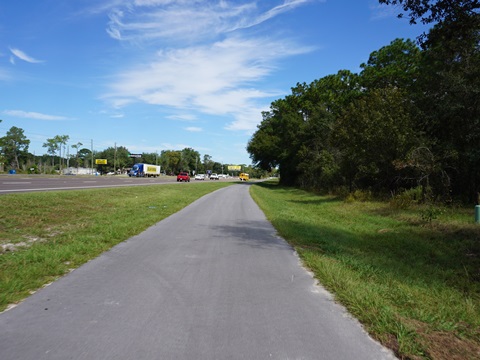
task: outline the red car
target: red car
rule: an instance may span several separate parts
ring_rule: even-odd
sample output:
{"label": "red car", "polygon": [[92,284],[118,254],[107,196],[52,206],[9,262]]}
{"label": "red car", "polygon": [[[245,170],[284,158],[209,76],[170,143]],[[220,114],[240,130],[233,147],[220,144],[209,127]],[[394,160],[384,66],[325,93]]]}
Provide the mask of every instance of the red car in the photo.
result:
{"label": "red car", "polygon": [[190,182],[190,177],[188,173],[186,172],[182,172],[177,175],[177,182],[183,182],[181,181]]}

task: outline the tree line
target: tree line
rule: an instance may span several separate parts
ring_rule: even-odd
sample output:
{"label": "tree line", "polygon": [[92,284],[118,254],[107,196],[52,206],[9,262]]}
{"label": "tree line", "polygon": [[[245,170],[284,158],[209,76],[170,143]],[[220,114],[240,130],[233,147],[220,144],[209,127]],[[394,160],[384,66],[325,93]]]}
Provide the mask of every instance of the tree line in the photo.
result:
{"label": "tree line", "polygon": [[[228,173],[228,165],[240,165],[238,164],[223,164],[214,160],[210,155],[206,154],[202,156],[199,152],[191,148],[186,148],[182,150],[162,150],[160,154],[143,152],[132,158],[132,153],[124,146],[113,146],[101,151],[93,151],[83,146],[84,144],[80,142],[71,145],[67,144],[71,138],[67,135],[56,135],[46,140],[43,146],[47,153],[39,156],[29,153],[30,140],[26,136],[23,129],[13,126],[6,132],[5,136],[0,137],[0,171],[13,170],[39,174],[43,173],[56,174],[66,168],[95,168],[103,172],[124,173],[136,163],[142,162],[161,166],[161,170],[167,174],[177,174],[181,171],[187,171],[191,173],[205,173],[209,170],[218,173]],[[264,171],[247,166],[242,164],[243,171],[251,172],[253,176],[260,177],[264,175]],[[95,159],[107,159],[107,164],[99,167],[95,164]]]}
{"label": "tree line", "polygon": [[420,187],[424,199],[428,196],[476,201],[480,188],[480,30],[479,1],[424,1],[380,0],[380,3],[402,5],[404,11],[409,12],[410,22],[435,23],[429,32],[420,36],[417,41],[398,39],[370,54],[368,61],[360,65],[360,73],[342,70],[309,83],[298,83],[286,97],[273,102],[246,147],[254,164],[266,170],[278,167],[281,184],[331,191],[340,188],[352,191],[357,189],[394,194],[415,187]]}

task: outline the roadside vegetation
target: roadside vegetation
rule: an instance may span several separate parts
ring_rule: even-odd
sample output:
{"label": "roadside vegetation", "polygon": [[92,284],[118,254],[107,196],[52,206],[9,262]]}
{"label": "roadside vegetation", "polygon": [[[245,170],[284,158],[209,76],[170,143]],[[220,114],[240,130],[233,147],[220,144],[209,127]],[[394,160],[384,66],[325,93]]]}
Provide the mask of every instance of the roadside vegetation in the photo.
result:
{"label": "roadside vegetation", "polygon": [[413,24],[419,22],[433,26],[415,41],[408,39],[395,39],[389,44],[371,53],[367,61],[359,66],[361,70],[358,74],[346,69],[308,83],[297,83],[291,90],[291,94],[272,102],[269,110],[262,113],[263,119],[250,140],[247,149],[255,165],[265,170],[278,169],[282,184],[329,192],[339,187],[347,187],[351,193],[356,190],[398,194],[404,190],[422,186],[424,195],[429,191],[435,198],[445,200],[458,199],[471,203],[477,202],[480,191],[480,154],[477,147],[480,131],[480,1],[466,0],[415,0],[379,0],[382,4],[391,5]]}
{"label": "roadside vegetation", "polygon": [[[425,204],[403,197],[381,202],[372,200],[370,193],[357,192],[343,196],[321,195],[296,188],[282,186],[274,181],[253,184],[251,194],[277,230],[297,251],[306,267],[312,270],[319,282],[362,323],[368,332],[403,359],[476,359],[480,357],[480,226],[473,223],[473,208]],[[0,196],[0,311],[20,301],[35,291],[116,245],[183,208],[203,195],[232,183],[204,182],[189,186],[189,192],[177,184],[144,187],[17,194]]]}
{"label": "roadside vegetation", "polygon": [[282,237],[295,247],[306,267],[311,269],[321,284],[334,294],[335,298],[363,323],[368,332],[403,359],[480,359],[480,226],[474,223],[473,209],[461,207],[436,207],[395,199],[390,202],[378,202],[368,199],[370,195],[359,193],[345,197],[324,196],[294,188],[281,186],[273,182],[257,183],[251,187],[251,194]]}
{"label": "roadside vegetation", "polygon": [[233,184],[221,182],[207,182],[188,186],[190,191],[185,191],[184,186],[168,185],[106,189],[32,193],[5,195],[0,196],[0,311],[5,310],[8,305],[15,304],[43,286],[51,282],[121,242],[141,232],[161,220],[180,210],[202,196],[215,190]]}

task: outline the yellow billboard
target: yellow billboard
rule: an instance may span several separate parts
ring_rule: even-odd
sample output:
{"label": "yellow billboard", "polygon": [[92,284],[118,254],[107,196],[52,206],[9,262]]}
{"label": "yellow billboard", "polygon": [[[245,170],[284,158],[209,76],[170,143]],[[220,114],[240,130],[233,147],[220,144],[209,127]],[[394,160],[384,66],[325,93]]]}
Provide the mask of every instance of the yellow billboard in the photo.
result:
{"label": "yellow billboard", "polygon": [[229,165],[228,167],[228,171],[241,171],[241,166],[235,165]]}
{"label": "yellow billboard", "polygon": [[107,159],[96,159],[95,162],[95,164],[99,165],[103,165],[107,164]]}

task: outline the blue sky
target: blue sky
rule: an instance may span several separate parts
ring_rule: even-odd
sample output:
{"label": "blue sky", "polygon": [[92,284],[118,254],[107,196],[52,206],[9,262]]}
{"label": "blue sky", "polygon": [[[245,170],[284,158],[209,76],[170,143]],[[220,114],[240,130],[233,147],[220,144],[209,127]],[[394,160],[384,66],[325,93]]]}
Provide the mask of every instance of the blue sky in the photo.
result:
{"label": "blue sky", "polygon": [[261,112],[268,109],[273,100],[284,97],[297,82],[310,82],[343,69],[359,72],[359,64],[367,61],[370,53],[398,38],[415,38],[425,29],[409,25],[407,19],[397,19],[398,8],[382,6],[375,0],[214,0],[5,0],[0,3],[0,120],[0,137],[13,126],[21,127],[31,142],[29,150],[37,155],[47,153],[42,143],[56,135],[69,135],[69,145],[83,143],[84,147],[100,151],[113,146],[125,146],[133,153],[179,150],[188,147],[212,156],[215,161],[231,164],[251,164],[245,148],[249,139],[262,119]]}

